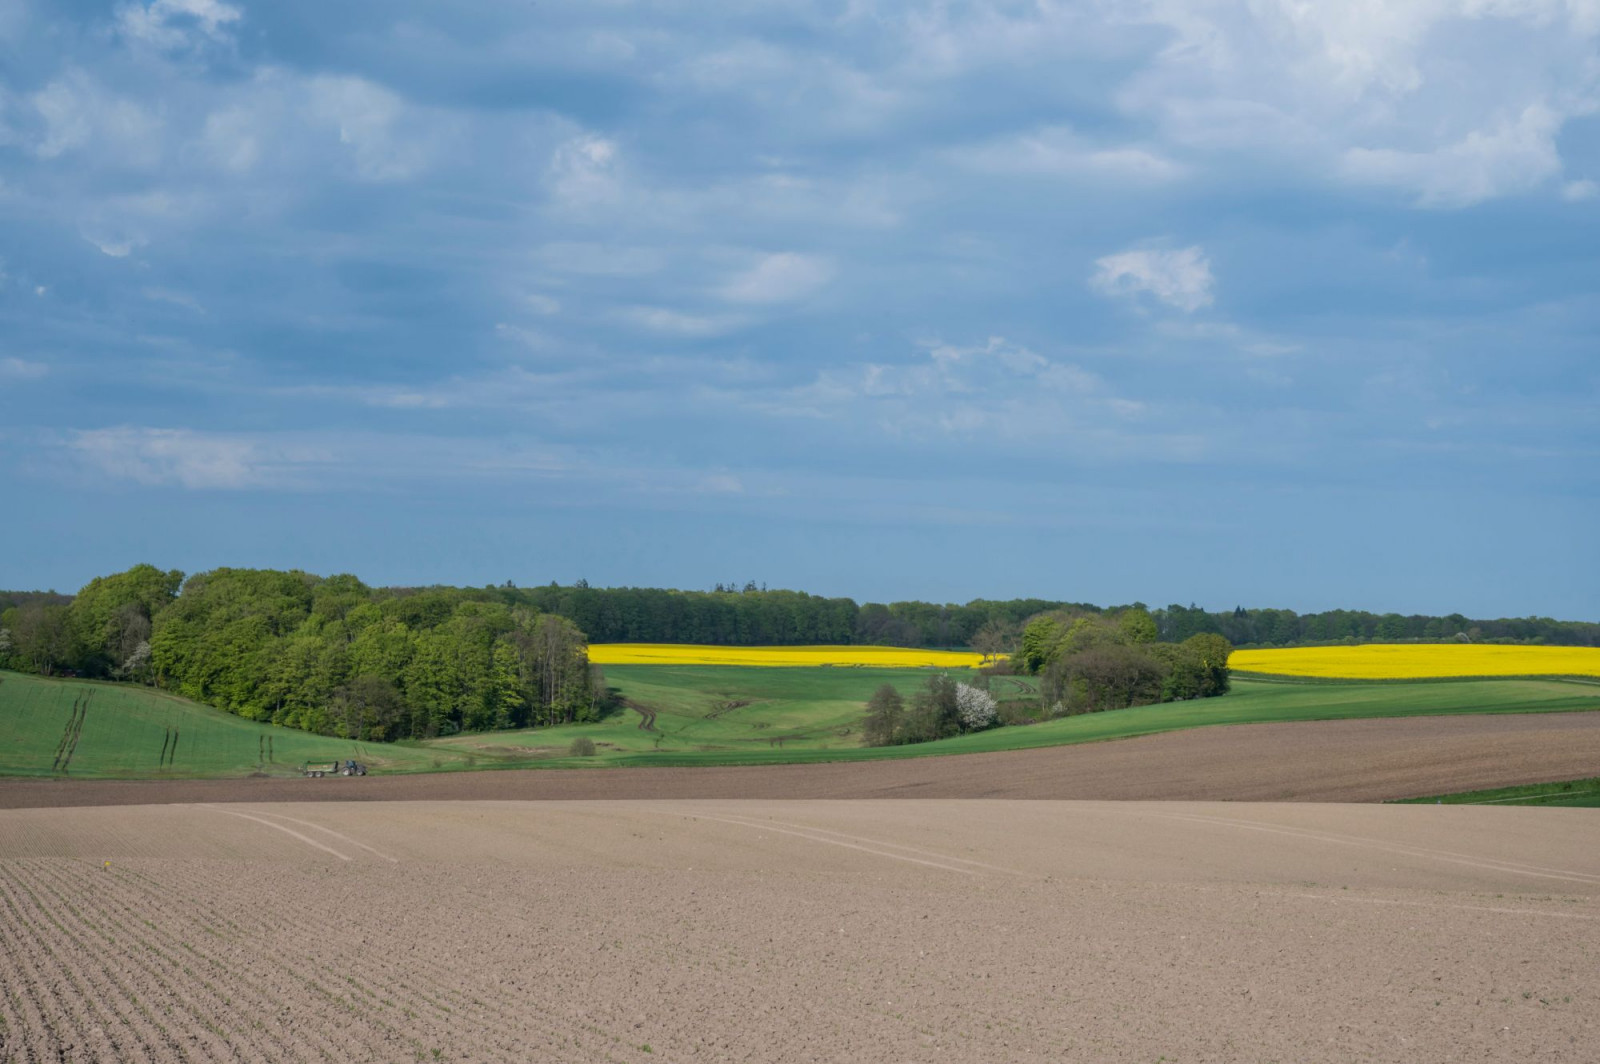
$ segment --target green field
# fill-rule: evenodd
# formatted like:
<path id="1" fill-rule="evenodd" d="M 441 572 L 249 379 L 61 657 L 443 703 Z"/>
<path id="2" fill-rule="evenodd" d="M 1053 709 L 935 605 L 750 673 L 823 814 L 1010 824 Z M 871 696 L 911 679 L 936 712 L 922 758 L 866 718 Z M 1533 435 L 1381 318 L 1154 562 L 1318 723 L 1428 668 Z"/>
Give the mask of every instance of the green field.
<path id="1" fill-rule="evenodd" d="M 1580 780 L 1536 784 L 1402 800 L 1401 804 L 1482 804 L 1565 807 L 1600 808 L 1600 777 Z"/>
<path id="2" fill-rule="evenodd" d="M 57 680 L 0 672 L 0 775 L 90 778 L 135 777 L 178 778 L 292 773 L 303 762 L 353 757 L 382 771 L 416 771 L 465 765 L 461 757 L 446 751 L 430 751 L 413 745 L 354 743 L 250 721 L 149 688 L 87 681 Z M 83 707 L 74 745 L 68 732 L 76 706 Z M 64 771 L 59 766 L 64 745 L 73 747 Z M 169 750 L 168 765 L 162 766 L 162 748 Z"/>
<path id="3" fill-rule="evenodd" d="M 1039 747 L 1131 737 L 1208 725 L 1471 713 L 1504 713 L 1600 710 L 1600 694 L 1594 686 L 1557 680 L 1503 680 L 1352 684 L 1272 683 L 1235 678 L 1233 693 L 1220 698 L 1152 706 L 1005 727 L 935 743 L 879 749 L 859 747 L 864 703 L 878 685 L 889 681 L 909 696 L 927 677 L 923 670 L 661 666 L 610 666 L 605 675 L 623 705 L 601 722 L 544 729 L 472 734 L 401 744 L 360 744 L 254 723 L 147 688 L 0 674 L 0 775 L 93 777 L 184 777 L 290 773 L 303 761 L 353 756 L 383 773 L 535 766 L 761 764 L 907 757 Z M 62 773 L 58 759 L 73 723 L 73 708 L 90 697 L 70 760 Z M 1031 679 L 995 678 L 996 695 L 1021 695 Z M 588 758 L 568 757 L 569 744 L 579 735 L 595 741 L 597 754 Z M 160 753 L 174 731 L 178 734 L 177 754 L 163 767 Z M 270 738 L 272 757 L 262 755 Z"/>

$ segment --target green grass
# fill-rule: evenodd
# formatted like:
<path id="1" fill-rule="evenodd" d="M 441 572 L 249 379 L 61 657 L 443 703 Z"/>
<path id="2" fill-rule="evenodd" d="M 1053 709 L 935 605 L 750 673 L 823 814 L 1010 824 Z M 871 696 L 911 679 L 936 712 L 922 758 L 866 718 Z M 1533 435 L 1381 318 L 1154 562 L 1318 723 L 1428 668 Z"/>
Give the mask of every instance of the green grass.
<path id="1" fill-rule="evenodd" d="M 604 669 L 608 683 L 629 705 L 600 723 L 457 736 L 433 741 L 429 745 L 491 757 L 544 758 L 564 757 L 572 738 L 583 735 L 594 740 L 599 752 L 588 764 L 642 758 L 636 763 L 717 763 L 723 758 L 823 759 L 860 750 L 863 705 L 880 685 L 890 682 L 907 697 L 924 683 L 931 670 L 901 669 L 720 666 L 609 666 Z M 642 729 L 642 710 L 654 712 L 654 729 Z M 959 679 L 970 678 L 969 672 L 952 673 Z"/>
<path id="2" fill-rule="evenodd" d="M 1002 728 L 933 743 L 868 750 L 858 746 L 863 703 L 881 682 L 892 682 L 907 695 L 925 680 L 921 671 L 719 667 L 610 666 L 606 670 L 608 682 L 632 703 L 656 709 L 657 732 L 639 730 L 640 714 L 632 711 L 597 724 L 459 737 L 436 741 L 435 745 L 470 748 L 485 756 L 520 754 L 548 758 L 552 764 L 681 765 L 786 763 L 910 757 L 1029 748 L 1132 737 L 1209 725 L 1473 713 L 1507 713 L 1600 710 L 1600 692 L 1591 686 L 1556 680 L 1488 680 L 1404 684 L 1285 684 L 1235 679 L 1233 692 L 1220 698 L 1136 708 Z M 579 734 L 594 739 L 599 753 L 592 759 L 565 759 L 566 746 Z M 751 705 L 722 712 L 725 703 L 745 700 Z M 781 747 L 771 740 L 792 735 Z"/>
<path id="3" fill-rule="evenodd" d="M 1536 784 L 1401 800 L 1401 804 L 1500 804 L 1507 805 L 1600 808 L 1600 777 L 1578 780 Z"/>
<path id="4" fill-rule="evenodd" d="M 354 758 L 386 771 L 415 771 L 464 765 L 464 758 L 447 751 L 431 751 L 415 745 L 356 743 L 250 721 L 149 688 L 87 681 L 46 679 L 13 673 L 0 673 L 0 776 L 66 776 L 77 778 L 174 778 L 248 775 L 259 770 L 271 774 L 289 774 L 306 761 Z M 87 696 L 88 702 L 75 750 L 64 773 L 52 768 L 75 704 Z M 161 767 L 161 753 L 171 729 L 177 731 L 177 744 L 169 767 Z M 271 738 L 272 762 L 258 761 L 267 737 Z"/>
<path id="5" fill-rule="evenodd" d="M 1209 725 L 1472 713 L 1507 713 L 1600 710 L 1600 692 L 1594 686 L 1547 679 L 1351 684 L 1276 683 L 1236 678 L 1233 692 L 1222 698 L 1129 709 L 1010 727 L 917 746 L 866 749 L 859 746 L 864 703 L 881 683 L 892 683 L 907 696 L 926 680 L 924 670 L 659 666 L 610 666 L 606 678 L 628 704 L 654 714 L 654 729 L 642 729 L 640 709 L 626 708 L 597 723 L 456 736 L 423 742 L 360 744 L 254 723 L 154 690 L 129 686 L 0 674 L 0 775 L 47 776 L 77 699 L 93 691 L 78 745 L 65 774 L 77 777 L 244 776 L 257 770 L 261 737 L 271 736 L 275 760 L 260 767 L 269 774 L 288 773 L 304 761 L 354 757 L 383 772 L 595 765 L 715 765 L 786 763 L 911 757 L 1040 747 L 1132 737 Z M 171 767 L 159 767 L 160 750 L 170 727 L 180 732 L 178 754 Z M 586 759 L 569 756 L 570 743 L 580 735 L 595 741 L 597 754 Z M 996 695 L 1020 696 L 1031 679 L 996 680 Z"/>

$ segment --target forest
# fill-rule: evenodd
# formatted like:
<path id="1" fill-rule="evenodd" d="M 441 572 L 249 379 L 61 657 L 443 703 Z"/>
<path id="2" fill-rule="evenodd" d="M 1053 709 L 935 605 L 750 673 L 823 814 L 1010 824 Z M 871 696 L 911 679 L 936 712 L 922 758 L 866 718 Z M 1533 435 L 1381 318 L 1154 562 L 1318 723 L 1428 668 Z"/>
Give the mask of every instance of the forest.
<path id="1" fill-rule="evenodd" d="M 592 674 L 583 634 L 571 621 L 482 591 L 440 588 L 374 590 L 348 574 L 324 578 L 296 571 L 221 569 L 189 576 L 141 564 L 123 573 L 94 579 L 69 601 L 31 596 L 0 611 L 0 666 L 48 674 L 69 671 L 79 675 L 152 684 L 244 717 L 331 735 L 378 741 L 568 722 L 596 714 L 604 680 Z"/>

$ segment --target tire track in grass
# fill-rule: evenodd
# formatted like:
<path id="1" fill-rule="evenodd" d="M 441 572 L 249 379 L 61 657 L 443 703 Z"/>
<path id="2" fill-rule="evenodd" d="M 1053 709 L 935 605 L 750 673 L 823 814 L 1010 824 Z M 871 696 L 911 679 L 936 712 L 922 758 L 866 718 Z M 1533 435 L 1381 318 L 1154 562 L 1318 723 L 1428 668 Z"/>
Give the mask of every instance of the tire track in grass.
<path id="1" fill-rule="evenodd" d="M 64 1060 L 81 1043 L 99 1042 L 95 1052 L 100 1059 L 123 1060 L 116 1043 L 109 1035 L 107 1017 L 101 1010 L 103 1005 L 87 992 L 75 969 L 50 942 L 41 923 L 27 914 L 37 907 L 28 901 L 28 892 L 17 875 L 20 862 L 7 862 L 4 875 L 0 877 L 0 900 L 7 928 L 28 935 L 32 948 L 23 942 L 20 950 L 25 993 L 30 984 L 35 993 L 42 991 L 54 1005 L 54 1017 L 45 1014 L 41 1003 L 43 1057 Z M 66 985 L 71 992 L 64 995 L 57 988 Z"/>
<path id="2" fill-rule="evenodd" d="M 230 996 L 188 965 L 182 957 L 167 955 L 118 916 L 116 909 L 120 902 L 102 881 L 89 891 L 87 883 L 62 883 L 60 873 L 70 869 L 45 867 L 33 869 L 40 876 L 39 889 L 53 896 L 56 904 L 79 920 L 91 932 L 105 941 L 104 952 L 86 946 L 90 956 L 110 956 L 114 966 L 107 973 L 128 1001 L 142 1008 L 138 995 L 123 980 L 142 986 L 153 980 L 182 1002 L 193 1026 L 208 1029 L 231 1049 L 225 1059 L 267 1061 L 283 1058 L 281 1041 L 274 1051 L 264 1047 L 247 1031 L 228 1032 L 221 1027 L 221 1017 L 253 1011 L 235 1007 Z M 146 959 L 151 952 L 185 976 L 184 985 L 174 986 L 167 982 L 153 961 Z M 91 919 L 72 904 L 72 897 L 94 896 L 102 901 Z M 194 1010 L 195 1003 L 211 1006 L 210 1014 Z M 142 947 L 143 954 L 128 949 L 128 942 Z M 148 1020 L 155 1022 L 147 1009 L 141 1009 Z M 203 992 L 191 992 L 196 983 Z M 90 873 L 88 878 L 99 878 L 97 873 Z M 127 915 L 139 919 L 130 909 Z M 200 955 L 191 949 L 199 962 Z"/>

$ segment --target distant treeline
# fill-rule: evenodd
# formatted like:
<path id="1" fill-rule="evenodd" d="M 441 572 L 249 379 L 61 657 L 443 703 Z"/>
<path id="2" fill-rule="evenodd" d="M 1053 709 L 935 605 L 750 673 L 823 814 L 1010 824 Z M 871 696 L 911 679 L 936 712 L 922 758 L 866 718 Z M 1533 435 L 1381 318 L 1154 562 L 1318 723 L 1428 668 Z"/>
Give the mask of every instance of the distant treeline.
<path id="1" fill-rule="evenodd" d="M 890 645 L 914 647 L 969 647 L 984 629 L 1018 631 L 1026 621 L 1042 613 L 1115 614 L 1127 608 L 1146 609 L 1143 603 L 1102 607 L 1087 603 L 1040 599 L 974 600 L 963 605 L 912 601 L 858 604 L 850 598 L 825 598 L 794 591 L 760 589 L 754 586 L 701 591 L 551 585 L 531 588 L 502 587 L 494 589 L 506 602 L 568 617 L 595 643 L 638 642 L 728 645 Z M 1222 612 L 1172 605 L 1150 611 L 1161 642 L 1180 643 L 1196 634 L 1219 634 L 1236 646 L 1275 646 L 1336 642 L 1468 641 L 1600 646 L 1600 623 L 1564 621 L 1542 618 L 1479 620 L 1457 614 L 1441 617 L 1341 610 L 1300 615 L 1291 610 L 1238 608 Z"/>
<path id="2" fill-rule="evenodd" d="M 1338 643 L 1469 642 L 1579 646 L 1600 646 L 1600 622 L 1562 621 L 1540 617 L 1488 619 L 1472 619 L 1459 614 L 1437 616 L 1343 610 L 1298 614 L 1291 610 L 1238 608 L 1217 614 L 1194 607 L 1172 606 L 1153 612 L 1162 641 L 1179 642 L 1194 634 L 1209 633 L 1225 636 L 1235 646 L 1284 646 Z"/>
<path id="3" fill-rule="evenodd" d="M 591 674 L 583 633 L 566 618 L 540 612 L 488 589 L 371 589 L 352 576 L 319 577 L 296 571 L 220 569 L 191 576 L 145 565 L 93 581 L 72 598 L 9 595 L 0 619 L 0 667 L 150 683 L 244 717 L 349 738 L 384 740 L 564 722 L 592 717 L 604 688 Z"/>
<path id="4" fill-rule="evenodd" d="M 749 646 L 778 645 L 886 645 L 916 647 L 966 647 L 985 625 L 996 622 L 1018 626 L 1037 613 L 1062 609 L 1098 611 L 1093 605 L 1034 599 L 1002 601 L 975 600 L 965 605 L 943 605 L 921 602 L 858 604 L 850 598 L 824 598 L 796 591 L 759 589 L 692 591 L 633 588 L 599 588 L 549 585 L 541 587 L 496 589 L 506 600 L 570 618 L 595 643 L 633 642 Z"/>

